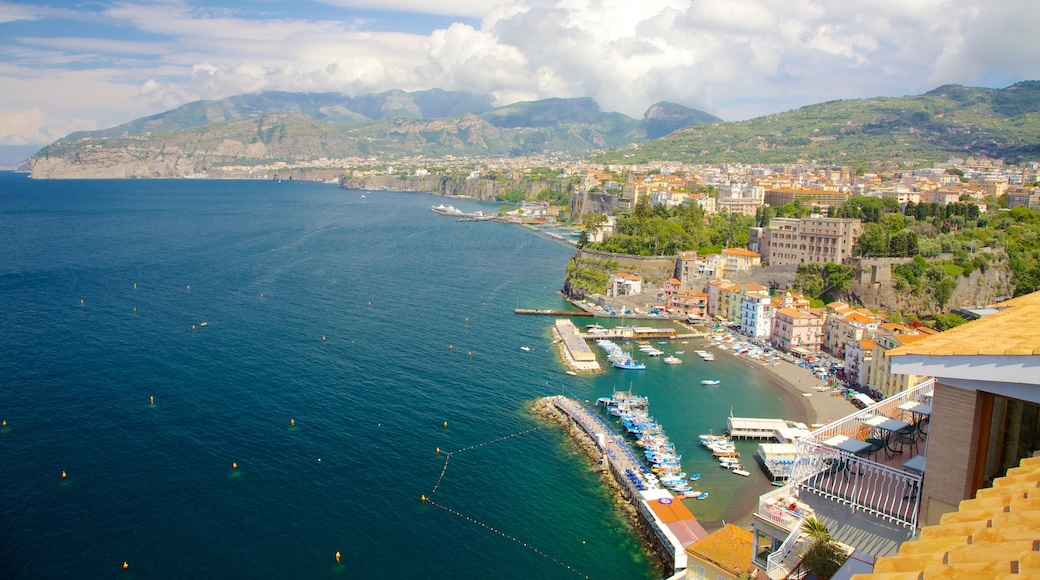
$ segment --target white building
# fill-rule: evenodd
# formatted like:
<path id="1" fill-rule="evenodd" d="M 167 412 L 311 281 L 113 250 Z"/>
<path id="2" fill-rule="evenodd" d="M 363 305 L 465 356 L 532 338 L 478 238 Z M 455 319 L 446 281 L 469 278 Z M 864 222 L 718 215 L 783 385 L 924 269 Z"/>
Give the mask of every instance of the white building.
<path id="1" fill-rule="evenodd" d="M 757 338 L 768 338 L 771 332 L 772 323 L 775 312 L 771 304 L 772 298 L 767 295 L 750 294 L 744 297 L 742 301 L 741 324 L 740 331 L 744 334 Z"/>

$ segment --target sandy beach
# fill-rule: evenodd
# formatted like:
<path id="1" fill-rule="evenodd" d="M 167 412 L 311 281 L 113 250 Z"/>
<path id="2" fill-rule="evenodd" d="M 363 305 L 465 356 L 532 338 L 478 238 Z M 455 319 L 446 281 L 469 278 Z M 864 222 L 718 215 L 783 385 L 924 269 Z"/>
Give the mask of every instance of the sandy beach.
<path id="1" fill-rule="evenodd" d="M 739 355 L 728 349 L 714 348 L 715 343 L 709 341 L 711 351 L 718 356 L 728 356 L 769 378 L 796 415 L 783 418 L 803 422 L 808 425 L 819 424 L 826 424 L 850 414 L 857 410 L 849 401 L 839 396 L 833 396 L 829 390 L 821 392 L 815 391 L 813 387 L 826 383 L 813 375 L 810 370 L 785 361 L 775 365 L 764 364 L 760 361 Z M 752 515 L 757 509 L 758 497 L 762 494 L 774 489 L 768 481 L 758 481 L 744 501 L 735 501 L 726 509 L 721 522 L 702 522 L 709 531 L 722 527 L 723 522 L 734 523 L 745 528 L 750 526 Z"/>

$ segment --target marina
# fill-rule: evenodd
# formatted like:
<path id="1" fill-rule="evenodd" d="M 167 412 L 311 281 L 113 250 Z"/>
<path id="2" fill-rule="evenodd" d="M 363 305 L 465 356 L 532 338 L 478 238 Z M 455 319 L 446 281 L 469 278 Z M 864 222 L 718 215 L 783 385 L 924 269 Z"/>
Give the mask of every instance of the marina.
<path id="1" fill-rule="evenodd" d="M 651 532 L 645 537 L 666 563 L 666 568 L 675 572 L 687 568 L 686 547 L 706 536 L 707 532 L 688 508 L 683 505 L 682 499 L 707 499 L 708 493 L 684 486 L 678 496 L 661 484 L 669 478 L 656 474 L 639 459 L 623 436 L 596 414 L 576 401 L 562 396 L 549 398 L 554 407 L 593 441 L 599 460 L 618 486 L 622 494 L 634 507 L 640 521 Z M 600 400 L 604 406 L 617 412 L 619 417 L 631 412 L 646 411 L 646 397 L 635 397 L 628 393 L 616 393 L 613 397 Z"/>

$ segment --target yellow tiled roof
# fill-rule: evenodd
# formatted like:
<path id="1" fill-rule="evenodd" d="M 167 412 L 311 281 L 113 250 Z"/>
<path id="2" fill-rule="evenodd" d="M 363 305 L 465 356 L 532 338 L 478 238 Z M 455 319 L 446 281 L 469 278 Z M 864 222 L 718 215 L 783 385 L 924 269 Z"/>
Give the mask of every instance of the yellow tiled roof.
<path id="1" fill-rule="evenodd" d="M 884 580 L 902 578 L 922 580 L 969 580 L 986 579 L 1005 580 L 1040 578 L 1040 456 L 1022 459 L 1019 467 L 1010 469 L 1004 477 L 995 480 L 992 487 L 978 490 L 975 499 L 961 500 L 958 511 L 943 514 L 939 524 L 922 528 L 918 539 L 902 544 L 897 555 L 879 558 L 875 563 L 873 573 L 852 575 L 852 580 Z"/>
<path id="2" fill-rule="evenodd" d="M 994 356 L 1021 356 L 1040 355 L 1040 325 L 1035 324 L 1040 318 L 1040 292 L 1035 292 L 996 305 L 1001 311 L 929 337 L 923 340 L 891 350 L 889 356 L 907 355 L 962 356 L 989 355 Z"/>
<path id="3" fill-rule="evenodd" d="M 753 537 L 751 532 L 733 524 L 728 525 L 704 537 L 686 548 L 688 556 L 711 564 L 737 575 L 748 570 L 752 566 Z"/>

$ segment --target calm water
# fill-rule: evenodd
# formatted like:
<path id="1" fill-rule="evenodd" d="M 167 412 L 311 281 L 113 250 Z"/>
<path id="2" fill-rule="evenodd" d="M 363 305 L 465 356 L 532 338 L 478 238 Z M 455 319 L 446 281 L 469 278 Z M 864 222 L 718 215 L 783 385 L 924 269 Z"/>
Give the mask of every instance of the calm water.
<path id="1" fill-rule="evenodd" d="M 352 191 L 318 184 L 231 181 L 31 181 L 18 174 L 0 173 L 0 418 L 8 422 L 0 432 L 0 578 L 355 577 L 654 578 L 658 574 L 613 509 L 609 495 L 562 434 L 527 415 L 525 402 L 555 392 L 590 400 L 628 386 L 650 397 L 652 411 L 684 453 L 688 472 L 703 471 L 710 500 L 688 503 L 703 521 L 712 521 L 753 482 L 720 471 L 695 442 L 697 433 L 724 427 L 727 414 L 777 416 L 782 402 L 767 384 L 726 360 L 702 364 L 686 344 L 686 364 L 671 367 L 653 359 L 647 372 L 608 371 L 590 378 L 566 376 L 547 336 L 550 318 L 515 316 L 514 307 L 562 308 L 556 293 L 572 248 L 509 225 L 459 221 L 428 211 L 437 198 L 420 194 Z M 418 501 L 441 481 L 433 497 L 456 514 Z M 456 207 L 487 210 L 496 207 L 463 200 Z M 706 377 L 723 379 L 719 388 L 698 385 Z M 455 452 L 447 468 L 438 448 Z"/>

